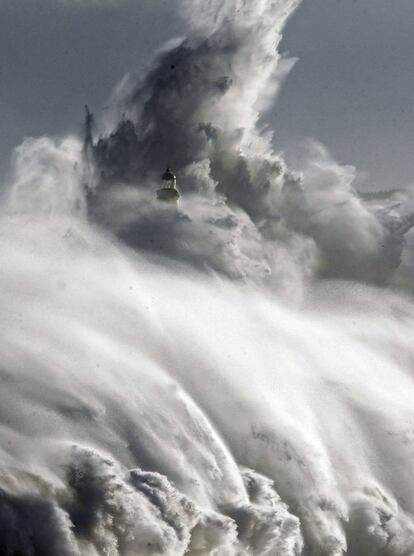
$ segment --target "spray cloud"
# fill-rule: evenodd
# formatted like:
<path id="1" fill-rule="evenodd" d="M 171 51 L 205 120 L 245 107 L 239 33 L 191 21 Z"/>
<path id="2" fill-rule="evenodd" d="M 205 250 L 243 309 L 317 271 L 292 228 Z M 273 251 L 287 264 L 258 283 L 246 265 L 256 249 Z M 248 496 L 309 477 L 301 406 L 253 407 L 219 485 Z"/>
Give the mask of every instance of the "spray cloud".
<path id="1" fill-rule="evenodd" d="M 189 36 L 164 47 L 145 76 L 127 77 L 117 89 L 119 119 L 114 129 L 84 149 L 77 138 L 27 140 L 16 150 L 10 193 L 0 218 L 1 249 L 0 302 L 2 313 L 0 392 L 0 553 L 28 555 L 251 555 L 402 556 L 414 553 L 414 493 L 411 476 L 413 452 L 413 304 L 403 291 L 412 284 L 412 194 L 409 190 L 384 200 L 363 200 L 352 188 L 353 169 L 340 167 L 319 144 L 311 144 L 302 174 L 292 173 L 272 147 L 271 136 L 258 119 L 294 62 L 276 53 L 284 25 L 298 3 L 288 0 L 232 1 L 181 2 Z M 156 179 L 168 163 L 176 169 L 184 201 L 177 211 L 154 202 Z"/>

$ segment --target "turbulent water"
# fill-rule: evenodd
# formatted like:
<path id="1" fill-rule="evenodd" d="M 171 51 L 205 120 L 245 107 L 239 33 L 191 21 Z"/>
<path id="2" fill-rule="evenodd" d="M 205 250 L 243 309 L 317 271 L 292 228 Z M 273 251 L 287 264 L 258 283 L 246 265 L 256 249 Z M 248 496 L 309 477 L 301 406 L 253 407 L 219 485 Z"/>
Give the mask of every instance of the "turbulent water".
<path id="1" fill-rule="evenodd" d="M 414 552 L 414 363 L 412 282 L 414 263 L 413 206 L 411 189 L 377 200 L 363 201 L 352 188 L 353 169 L 338 166 L 321 146 L 312 143 L 301 174 L 291 173 L 258 123 L 258 110 L 266 104 L 263 91 L 276 88 L 292 63 L 274 53 L 284 24 L 297 2 L 278 0 L 210 2 L 181 2 L 190 37 L 164 47 L 145 76 L 126 78 L 116 91 L 117 106 L 128 114 L 99 142 L 83 147 L 77 138 L 27 140 L 17 149 L 0 216 L 0 357 L 0 556 L 261 555 L 288 556 L 412 556 Z M 155 204 L 157 161 L 171 157 L 178 171 L 183 201 L 178 209 Z"/>

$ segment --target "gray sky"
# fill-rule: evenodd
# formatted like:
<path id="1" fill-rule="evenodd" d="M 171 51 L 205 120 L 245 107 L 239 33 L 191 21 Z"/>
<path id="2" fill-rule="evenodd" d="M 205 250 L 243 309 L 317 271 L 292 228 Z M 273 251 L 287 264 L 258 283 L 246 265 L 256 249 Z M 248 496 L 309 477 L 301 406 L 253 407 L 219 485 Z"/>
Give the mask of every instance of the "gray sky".
<path id="1" fill-rule="evenodd" d="M 370 179 L 364 184 L 365 188 L 386 188 L 414 182 L 414 1 L 407 0 L 305 0 L 286 30 L 283 46 L 300 59 L 287 81 L 280 97 L 275 118 L 278 141 L 281 145 L 288 145 L 309 136 L 319 139 L 327 146 L 339 161 L 354 165 L 361 171 L 369 171 Z"/>
<path id="2" fill-rule="evenodd" d="M 153 51 L 168 38 L 178 32 L 178 24 L 171 18 L 173 7 L 171 0 L 127 0 L 102 7 L 103 1 L 73 0 L 0 0 L 0 119 L 1 123 L 0 142 L 0 168 L 4 171 L 12 147 L 20 142 L 25 135 L 57 134 L 71 130 L 78 130 L 83 118 L 83 106 L 86 102 L 99 112 L 113 88 L 126 72 L 137 69 L 145 63 Z"/>
<path id="3" fill-rule="evenodd" d="M 277 107 L 269 116 L 276 126 L 276 142 L 279 147 L 291 149 L 296 142 L 310 136 L 322 141 L 337 159 L 369 173 L 365 188 L 382 188 L 414 182 L 414 158 L 414 1 L 408 0 L 304 0 L 303 5 L 289 23 L 282 46 L 300 60 L 284 85 Z M 72 0 L 0 0 L 0 173 L 5 170 L 11 149 L 26 135 L 57 134 L 77 129 L 82 119 L 83 103 L 88 102 L 97 112 L 103 106 L 113 87 L 126 72 L 143 66 L 154 49 L 179 32 L 179 23 L 174 16 L 174 3 L 170 0 L 128 0 L 103 7 L 101 2 L 82 7 Z"/>

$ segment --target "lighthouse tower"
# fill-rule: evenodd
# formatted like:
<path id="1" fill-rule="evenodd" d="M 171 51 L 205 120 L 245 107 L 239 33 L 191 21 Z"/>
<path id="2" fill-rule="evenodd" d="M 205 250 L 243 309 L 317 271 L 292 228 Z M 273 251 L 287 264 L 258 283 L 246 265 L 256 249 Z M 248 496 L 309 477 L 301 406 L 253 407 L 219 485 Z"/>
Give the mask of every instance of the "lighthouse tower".
<path id="1" fill-rule="evenodd" d="M 177 205 L 180 198 L 180 194 L 176 187 L 176 177 L 168 166 L 161 178 L 162 180 L 162 186 L 157 191 L 157 200 L 171 204 Z"/>

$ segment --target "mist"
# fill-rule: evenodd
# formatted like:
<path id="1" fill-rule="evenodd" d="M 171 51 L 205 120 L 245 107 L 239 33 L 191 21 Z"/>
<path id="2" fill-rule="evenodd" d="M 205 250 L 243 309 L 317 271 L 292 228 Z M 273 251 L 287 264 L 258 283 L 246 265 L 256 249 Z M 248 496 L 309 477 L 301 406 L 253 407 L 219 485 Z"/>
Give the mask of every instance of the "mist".
<path id="1" fill-rule="evenodd" d="M 28 138 L 14 151 L 0 213 L 0 302 L 2 319 L 0 383 L 0 554 L 32 556 L 147 555 L 408 556 L 414 553 L 413 411 L 413 192 L 410 188 L 380 196 L 361 196 L 353 187 L 356 169 L 339 165 L 321 143 L 308 141 L 300 169 L 293 172 L 272 145 L 272 131 L 263 125 L 259 115 L 273 102 L 295 62 L 277 51 L 285 24 L 299 3 L 291 0 L 229 0 L 224 2 L 181 2 L 179 8 L 186 34 L 159 48 L 145 73 L 129 74 L 115 87 L 106 119 L 96 119 L 90 137 Z M 181 200 L 177 207 L 157 202 L 156 191 L 166 164 L 176 171 Z"/>

